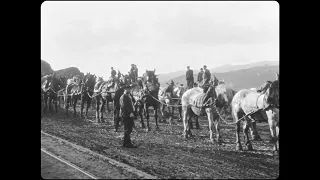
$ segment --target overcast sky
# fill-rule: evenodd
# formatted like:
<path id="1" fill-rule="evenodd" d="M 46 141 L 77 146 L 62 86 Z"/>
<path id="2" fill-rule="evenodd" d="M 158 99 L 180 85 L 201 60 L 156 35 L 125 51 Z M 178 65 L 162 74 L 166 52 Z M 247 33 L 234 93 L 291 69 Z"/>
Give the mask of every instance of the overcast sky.
<path id="1" fill-rule="evenodd" d="M 137 64 L 140 74 L 147 70 L 156 69 L 156 73 L 166 73 L 185 69 L 188 64 L 192 69 L 198 69 L 206 64 L 210 69 L 225 64 L 240 64 L 258 61 L 279 61 L 279 5 L 276 1 L 228 2 L 198 2 L 194 1 L 178 2 L 130 2 L 126 1 L 112 2 L 103 1 L 89 2 L 82 1 L 74 2 L 63 2 L 45 1 L 41 7 L 41 59 L 47 61 L 55 71 L 56 70 L 72 66 L 78 67 L 83 72 L 89 72 L 106 77 L 110 77 L 110 67 L 112 66 L 124 73 L 128 72 L 132 63 Z"/>

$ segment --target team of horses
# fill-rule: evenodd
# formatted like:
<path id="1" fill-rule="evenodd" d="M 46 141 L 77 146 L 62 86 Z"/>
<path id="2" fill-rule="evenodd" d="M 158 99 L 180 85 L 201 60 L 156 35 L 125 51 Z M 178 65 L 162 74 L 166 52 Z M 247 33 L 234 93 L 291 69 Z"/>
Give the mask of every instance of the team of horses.
<path id="1" fill-rule="evenodd" d="M 149 109 L 150 105 L 154 109 L 155 128 L 159 130 L 158 121 L 158 108 L 160 111 L 161 119 L 165 121 L 163 110 L 167 106 L 169 114 L 169 123 L 171 126 L 175 108 L 179 109 L 179 117 L 178 121 L 183 121 L 184 130 L 182 135 L 186 138 L 192 136 L 191 130 L 192 119 L 196 119 L 196 128 L 200 128 L 198 120 L 199 116 L 206 115 L 209 123 L 209 129 L 210 141 L 215 141 L 219 144 L 223 143 L 220 133 L 220 123 L 234 124 L 236 127 L 236 150 L 243 150 L 240 140 L 240 122 L 242 122 L 246 148 L 248 150 L 253 150 L 251 142 L 249 138 L 249 128 L 251 131 L 253 140 L 260 139 L 256 127 L 256 122 L 263 120 L 268 122 L 272 138 L 270 142 L 274 144 L 274 154 L 278 156 L 279 150 L 279 74 L 275 73 L 277 78 L 273 81 L 268 81 L 261 86 L 258 90 L 254 89 L 243 89 L 237 92 L 231 89 L 224 81 L 220 81 L 215 77 L 207 84 L 201 87 L 196 87 L 187 89 L 180 85 L 175 85 L 169 93 L 165 88 L 161 87 L 154 69 L 150 71 L 146 70 L 142 77 L 138 77 L 137 81 L 132 82 L 129 75 L 120 74 L 105 81 L 101 78 L 89 73 L 82 77 L 76 76 L 67 80 L 53 75 L 41 76 L 41 110 L 46 112 L 49 104 L 49 112 L 53 111 L 51 105 L 53 102 L 58 113 L 57 102 L 61 99 L 58 97 L 63 96 L 67 117 L 70 104 L 73 106 L 74 117 L 77 116 L 76 109 L 76 105 L 79 99 L 81 102 L 81 107 L 80 116 L 83 117 L 83 111 L 85 103 L 86 105 L 86 117 L 88 114 L 88 109 L 91 105 L 93 98 L 96 103 L 96 121 L 99 123 L 104 122 L 103 115 L 105 111 L 105 104 L 109 113 L 110 112 L 109 103 L 113 102 L 113 119 L 116 132 L 119 128 L 120 116 L 120 107 L 119 100 L 123 92 L 125 87 L 129 88 L 135 112 L 135 118 L 140 117 L 141 127 L 149 131 L 151 130 L 149 123 Z M 231 113 L 233 118 L 233 122 L 226 122 L 220 115 L 221 108 L 231 107 Z M 145 127 L 144 118 L 148 119 Z M 215 140 L 213 136 L 213 130 L 215 130 Z"/>

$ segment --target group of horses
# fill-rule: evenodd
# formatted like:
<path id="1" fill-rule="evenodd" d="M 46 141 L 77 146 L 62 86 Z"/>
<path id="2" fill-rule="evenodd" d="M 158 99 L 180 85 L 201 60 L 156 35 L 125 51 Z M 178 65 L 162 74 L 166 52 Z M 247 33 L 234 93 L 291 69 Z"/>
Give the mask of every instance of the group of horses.
<path id="1" fill-rule="evenodd" d="M 163 111 L 164 107 L 168 107 L 169 115 L 169 123 L 172 123 L 174 109 L 178 107 L 179 113 L 179 117 L 178 121 L 183 121 L 184 128 L 183 135 L 186 138 L 192 136 L 190 128 L 192 124 L 192 118 L 195 118 L 197 128 L 199 128 L 198 117 L 205 113 L 208 119 L 209 125 L 210 142 L 215 140 L 218 144 L 222 143 L 220 132 L 220 123 L 223 122 L 236 125 L 236 150 L 242 150 L 239 133 L 240 133 L 240 122 L 243 121 L 243 131 L 246 141 L 245 143 L 247 150 L 253 150 L 251 142 L 249 138 L 249 129 L 253 132 L 252 136 L 258 136 L 256 126 L 256 122 L 263 119 L 269 123 L 272 139 L 274 146 L 274 154 L 278 156 L 279 150 L 279 74 L 275 73 L 277 78 L 273 81 L 269 81 L 263 84 L 259 90 L 251 89 L 243 89 L 237 92 L 231 89 L 228 85 L 214 77 L 206 86 L 187 89 L 182 86 L 175 86 L 169 94 L 165 88 L 161 87 L 154 69 L 150 71 L 146 70 L 142 77 L 138 77 L 137 81 L 132 82 L 130 76 L 121 74 L 106 81 L 101 78 L 89 73 L 81 78 L 75 76 L 64 84 L 61 79 L 53 75 L 49 75 L 42 77 L 41 86 L 41 103 L 44 104 L 44 112 L 46 112 L 48 102 L 50 111 L 52 100 L 55 104 L 56 110 L 57 111 L 58 92 L 63 92 L 61 97 L 64 97 L 66 113 L 68 117 L 68 109 L 71 102 L 73 106 L 74 116 L 76 116 L 76 105 L 78 100 L 81 100 L 81 109 L 80 116 L 83 117 L 83 110 L 86 102 L 86 117 L 93 98 L 96 102 L 96 119 L 98 123 L 104 122 L 103 114 L 106 104 L 108 112 L 112 112 L 109 107 L 109 102 L 113 102 L 113 119 L 116 131 L 118 130 L 120 118 L 120 105 L 119 100 L 124 91 L 125 87 L 129 89 L 135 112 L 135 119 L 140 116 L 141 127 L 149 131 L 151 130 L 149 123 L 149 110 L 150 105 L 154 110 L 155 128 L 159 130 L 158 121 L 158 108 L 163 118 L 164 114 Z M 219 113 L 221 108 L 230 107 L 233 119 L 231 123 L 224 120 Z M 213 129 L 215 129 L 216 139 L 213 138 Z M 147 128 L 144 123 L 144 116 L 147 120 Z"/>

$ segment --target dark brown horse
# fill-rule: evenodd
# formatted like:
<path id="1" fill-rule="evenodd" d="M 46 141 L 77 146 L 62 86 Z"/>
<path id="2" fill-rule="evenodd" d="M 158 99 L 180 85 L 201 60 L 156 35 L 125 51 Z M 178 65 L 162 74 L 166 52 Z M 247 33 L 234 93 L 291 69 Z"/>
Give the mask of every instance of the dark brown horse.
<path id="1" fill-rule="evenodd" d="M 149 71 L 147 69 L 145 73 L 144 73 L 142 81 L 143 81 L 144 91 L 145 95 L 142 98 L 142 99 L 144 103 L 144 110 L 146 114 L 147 124 L 147 131 L 149 131 L 151 130 L 149 124 L 149 110 L 148 112 L 149 106 L 152 106 L 154 110 L 155 114 L 154 115 L 156 123 L 156 129 L 159 129 L 158 123 L 157 118 L 158 120 L 157 109 L 158 111 L 159 101 L 158 94 L 160 85 L 157 79 L 155 74 L 155 70 L 153 71 Z"/>
<path id="2" fill-rule="evenodd" d="M 58 78 L 53 74 L 54 75 L 47 75 L 42 78 L 42 82 L 44 79 L 44 81 L 42 84 L 42 89 L 44 105 L 44 112 L 47 112 L 47 105 L 49 102 L 49 110 L 52 111 L 52 103 L 56 104 L 55 105 L 56 113 L 58 112 L 57 101 L 58 100 L 58 96 L 57 91 L 59 91 L 60 90 L 62 85 Z"/>
<path id="3" fill-rule="evenodd" d="M 96 82 L 95 77 L 95 75 L 89 73 L 89 74 L 86 75 L 83 80 L 83 85 L 81 93 L 81 110 L 80 117 L 83 117 L 83 111 L 85 102 L 87 104 L 86 109 L 86 115 L 87 117 L 88 110 L 91 105 L 91 102 L 92 96 L 94 92 L 94 87 Z"/>

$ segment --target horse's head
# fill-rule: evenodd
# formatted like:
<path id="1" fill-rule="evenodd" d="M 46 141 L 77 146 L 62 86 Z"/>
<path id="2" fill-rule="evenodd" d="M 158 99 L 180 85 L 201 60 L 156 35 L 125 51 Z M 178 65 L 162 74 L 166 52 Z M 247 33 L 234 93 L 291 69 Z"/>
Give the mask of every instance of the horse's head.
<path id="1" fill-rule="evenodd" d="M 51 78 L 51 88 L 55 90 L 56 91 L 62 88 L 63 86 L 63 84 L 61 80 L 59 80 L 61 79 L 53 75 Z"/>
<path id="2" fill-rule="evenodd" d="M 276 74 L 276 80 L 270 83 L 269 87 L 266 90 L 264 94 L 266 95 L 266 99 L 268 104 L 272 105 L 279 106 L 279 75 L 278 73 L 274 73 Z"/>
<path id="3" fill-rule="evenodd" d="M 83 80 L 83 91 L 87 92 L 89 91 L 93 91 L 95 83 L 96 83 L 95 76 L 89 73 L 90 74 L 87 74 Z"/>
<path id="4" fill-rule="evenodd" d="M 183 94 L 186 90 L 183 86 L 179 86 L 175 88 L 174 87 L 174 91 L 173 89 L 175 95 L 180 98 L 181 98 Z"/>
<path id="5" fill-rule="evenodd" d="M 224 107 L 228 106 L 231 102 L 233 98 L 234 94 L 235 96 L 236 91 L 235 91 L 230 88 L 225 84 L 223 83 L 224 84 L 220 84 L 216 86 L 215 87 L 215 91 L 214 91 L 216 95 L 216 105 L 219 107 Z"/>
<path id="6" fill-rule="evenodd" d="M 157 82 L 156 81 L 155 68 L 154 71 L 150 71 L 146 70 L 145 75 L 144 73 L 145 81 L 153 83 Z"/>

